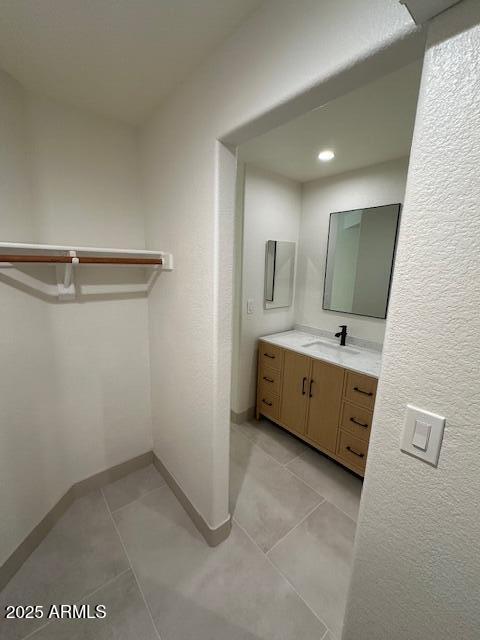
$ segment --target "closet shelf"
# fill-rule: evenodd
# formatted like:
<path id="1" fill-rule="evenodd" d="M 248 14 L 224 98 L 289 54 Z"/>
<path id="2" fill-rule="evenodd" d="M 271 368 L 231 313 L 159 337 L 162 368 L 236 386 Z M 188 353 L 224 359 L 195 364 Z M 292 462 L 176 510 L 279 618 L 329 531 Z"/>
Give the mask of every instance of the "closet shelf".
<path id="1" fill-rule="evenodd" d="M 173 270 L 173 258 L 172 254 L 159 251 L 140 249 L 128 249 L 38 244 L 6 242 L 0 242 L 0 268 L 13 268 L 19 264 L 51 264 L 56 265 L 57 271 L 58 297 L 63 300 L 70 300 L 76 297 L 74 278 L 74 268 L 81 265 L 92 266 L 126 266 L 151 268 L 153 272 L 147 289 L 150 289 L 159 269 L 169 271 Z"/>
<path id="2" fill-rule="evenodd" d="M 84 256 L 40 255 L 5 254 L 0 254 L 0 263 L 44 263 L 87 264 L 130 265 L 159 266 L 163 265 L 163 257 L 151 258 L 143 258 L 139 257 L 135 258 L 117 257 Z M 72 251 L 71 253 L 77 253 Z"/>

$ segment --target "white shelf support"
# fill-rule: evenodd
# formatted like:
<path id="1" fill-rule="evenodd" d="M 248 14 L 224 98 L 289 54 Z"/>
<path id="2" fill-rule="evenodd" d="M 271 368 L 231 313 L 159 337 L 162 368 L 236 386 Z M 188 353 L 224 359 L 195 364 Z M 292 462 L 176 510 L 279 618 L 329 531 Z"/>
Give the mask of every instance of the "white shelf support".
<path id="1" fill-rule="evenodd" d="M 174 267 L 174 265 L 173 254 L 169 253 L 166 253 L 162 254 L 163 264 L 162 269 L 166 271 L 173 271 Z"/>
<path id="2" fill-rule="evenodd" d="M 79 260 L 75 251 L 71 250 L 67 253 L 72 257 L 72 262 L 56 266 L 58 293 L 59 300 L 66 301 L 70 301 L 76 299 L 76 289 L 74 277 L 74 267 L 79 264 Z"/>

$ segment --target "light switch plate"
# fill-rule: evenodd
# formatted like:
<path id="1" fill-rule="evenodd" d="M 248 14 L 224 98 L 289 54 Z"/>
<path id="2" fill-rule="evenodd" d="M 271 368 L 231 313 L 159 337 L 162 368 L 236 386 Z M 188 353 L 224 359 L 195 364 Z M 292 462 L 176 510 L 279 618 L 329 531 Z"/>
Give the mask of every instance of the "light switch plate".
<path id="1" fill-rule="evenodd" d="M 252 298 L 248 299 L 247 300 L 247 314 L 250 315 L 254 313 L 254 299 L 250 299 Z"/>
<path id="2" fill-rule="evenodd" d="M 401 450 L 434 466 L 437 466 L 441 447 L 446 419 L 442 416 L 426 411 L 412 405 L 407 405 L 407 408 L 401 446 Z"/>

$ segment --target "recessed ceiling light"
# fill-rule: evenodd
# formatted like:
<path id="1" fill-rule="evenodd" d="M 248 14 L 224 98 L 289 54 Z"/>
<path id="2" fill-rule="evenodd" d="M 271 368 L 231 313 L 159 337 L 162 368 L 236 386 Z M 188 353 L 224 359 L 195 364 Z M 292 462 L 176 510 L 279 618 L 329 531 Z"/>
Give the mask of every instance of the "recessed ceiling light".
<path id="1" fill-rule="evenodd" d="M 335 156 L 334 152 L 331 150 L 322 150 L 318 155 L 318 159 L 323 162 L 327 162 L 332 160 Z"/>

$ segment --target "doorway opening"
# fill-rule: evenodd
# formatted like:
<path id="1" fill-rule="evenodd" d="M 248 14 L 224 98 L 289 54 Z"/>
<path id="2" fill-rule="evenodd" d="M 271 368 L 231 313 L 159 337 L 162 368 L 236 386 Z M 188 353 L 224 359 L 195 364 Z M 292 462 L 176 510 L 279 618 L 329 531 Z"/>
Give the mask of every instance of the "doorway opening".
<path id="1" fill-rule="evenodd" d="M 371 432 L 397 237 L 403 203 L 421 74 L 422 60 L 417 60 L 237 146 L 235 281 L 231 404 L 230 505 L 232 515 L 338 639 L 341 635 L 356 525 Z"/>

